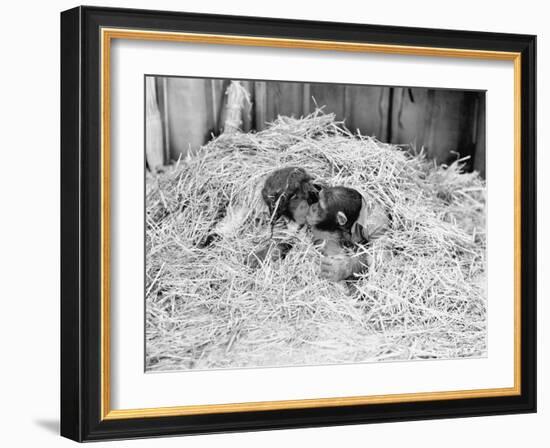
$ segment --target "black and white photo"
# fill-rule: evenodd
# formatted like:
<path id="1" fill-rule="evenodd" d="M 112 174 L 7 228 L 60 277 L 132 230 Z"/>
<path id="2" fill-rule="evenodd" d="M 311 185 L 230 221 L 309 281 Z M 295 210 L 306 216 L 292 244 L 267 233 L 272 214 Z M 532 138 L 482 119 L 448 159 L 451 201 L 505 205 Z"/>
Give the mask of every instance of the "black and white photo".
<path id="1" fill-rule="evenodd" d="M 487 356 L 487 304 L 485 116 L 485 91 L 431 88 L 157 76 L 145 76 L 145 369 L 149 372 L 340 364 L 374 362 L 478 358 Z"/>

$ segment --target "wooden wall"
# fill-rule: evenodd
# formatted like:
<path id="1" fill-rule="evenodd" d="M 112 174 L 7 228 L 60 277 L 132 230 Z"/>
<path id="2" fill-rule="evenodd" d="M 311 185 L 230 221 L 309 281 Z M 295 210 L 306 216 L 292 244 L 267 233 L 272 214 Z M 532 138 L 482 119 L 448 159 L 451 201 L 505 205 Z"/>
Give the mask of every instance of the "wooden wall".
<path id="1" fill-rule="evenodd" d="M 455 160 L 455 152 L 472 157 L 469 168 L 478 170 L 484 176 L 485 166 L 485 92 L 433 89 L 284 82 L 266 81 L 241 81 L 241 85 L 247 90 L 251 103 L 250 112 L 243 114 L 242 127 L 243 132 L 263 129 L 280 114 L 298 117 L 311 113 L 317 106 L 325 106 L 324 111 L 335 113 L 337 120 L 345 120 L 345 125 L 352 131 L 359 130 L 362 134 L 375 136 L 382 141 L 400 144 L 414 143 L 419 150 L 423 146 L 428 155 L 440 163 Z M 156 87 L 156 95 L 146 95 L 147 101 L 155 101 L 163 124 L 162 136 L 164 164 L 197 149 L 215 135 L 223 132 L 227 99 L 226 92 L 231 80 L 179 78 L 158 78 L 147 85 Z M 154 110 L 154 105 L 148 104 L 147 110 Z"/>

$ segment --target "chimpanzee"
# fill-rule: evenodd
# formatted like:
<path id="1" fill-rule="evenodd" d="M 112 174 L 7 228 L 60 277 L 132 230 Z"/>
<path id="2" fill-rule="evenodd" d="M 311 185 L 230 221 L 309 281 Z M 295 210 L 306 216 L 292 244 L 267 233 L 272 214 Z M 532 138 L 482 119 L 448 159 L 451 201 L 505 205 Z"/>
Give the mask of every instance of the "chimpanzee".
<path id="1" fill-rule="evenodd" d="M 284 216 L 300 225 L 305 224 L 308 211 L 310 205 L 318 201 L 319 186 L 313 184 L 312 178 L 303 168 L 293 167 L 285 167 L 277 170 L 270 174 L 266 180 L 262 192 L 262 196 L 272 216 L 272 222 L 275 222 L 279 217 Z"/>
<path id="2" fill-rule="evenodd" d="M 321 262 L 321 276 L 334 281 L 344 280 L 364 271 L 373 264 L 373 255 L 367 251 L 353 256 L 344 255 L 343 243 L 356 244 L 372 243 L 384 236 L 389 224 L 389 217 L 385 210 L 380 205 L 368 200 L 355 189 L 341 186 L 336 186 L 323 189 L 319 194 L 319 201 L 309 207 L 306 221 L 311 227 L 315 242 L 325 242 L 324 256 Z M 379 254 L 386 254 L 383 247 Z"/>
<path id="3" fill-rule="evenodd" d="M 297 230 L 305 224 L 310 205 L 316 203 L 321 186 L 315 184 L 312 177 L 303 168 L 295 167 L 286 167 L 277 170 L 270 174 L 266 180 L 262 192 L 262 197 L 269 209 L 271 226 L 271 238 L 258 250 L 247 257 L 247 264 L 252 267 L 257 267 L 270 253 L 272 259 L 284 258 L 292 246 L 292 241 L 287 230 L 290 223 L 295 223 Z"/>

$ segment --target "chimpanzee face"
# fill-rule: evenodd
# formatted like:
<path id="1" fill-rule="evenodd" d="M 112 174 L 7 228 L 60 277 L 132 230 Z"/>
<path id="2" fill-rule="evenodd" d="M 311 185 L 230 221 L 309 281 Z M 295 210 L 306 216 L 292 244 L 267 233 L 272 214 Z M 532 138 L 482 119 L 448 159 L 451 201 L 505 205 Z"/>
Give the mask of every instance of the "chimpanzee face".
<path id="1" fill-rule="evenodd" d="M 287 200 L 285 200 L 285 206 L 281 208 L 279 201 L 270 201 L 268 204 L 270 214 L 274 213 L 275 208 L 278 208 L 280 215 L 285 216 L 294 221 L 298 224 L 301 225 L 305 224 L 309 208 L 310 207 L 307 199 L 304 194 L 298 193 L 293 195 Z"/>
<path id="2" fill-rule="evenodd" d="M 291 217 L 297 224 L 302 225 L 306 223 L 306 218 L 307 218 L 310 207 L 306 198 L 305 198 L 295 194 L 290 199 L 288 205 L 288 210 Z"/>
<path id="3" fill-rule="evenodd" d="M 322 190 L 319 195 L 319 202 L 315 203 L 310 206 L 308 211 L 306 220 L 308 225 L 313 226 L 317 226 L 327 220 L 328 214 L 326 203 Z"/>
<path id="4" fill-rule="evenodd" d="M 310 206 L 306 220 L 309 225 L 319 230 L 328 231 L 341 231 L 349 228 L 354 221 L 358 218 L 362 204 L 362 199 L 360 194 L 355 190 L 341 186 L 332 187 L 326 188 L 319 193 L 319 202 Z M 352 220 L 350 222 L 349 216 Z"/>
<path id="5" fill-rule="evenodd" d="M 269 209 L 270 214 L 275 220 L 280 216 L 285 216 L 300 225 L 305 224 L 310 204 L 317 201 L 317 195 L 320 188 L 315 185 L 311 182 L 311 178 L 304 169 L 295 167 L 287 167 L 275 171 L 267 178 L 262 191 L 262 196 Z"/>

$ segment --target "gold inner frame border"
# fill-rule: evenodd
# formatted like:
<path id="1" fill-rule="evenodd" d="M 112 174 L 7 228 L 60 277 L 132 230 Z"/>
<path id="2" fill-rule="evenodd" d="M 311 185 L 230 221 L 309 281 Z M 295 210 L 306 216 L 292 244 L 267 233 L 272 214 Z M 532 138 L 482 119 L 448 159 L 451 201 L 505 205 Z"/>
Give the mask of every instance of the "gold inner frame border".
<path id="1" fill-rule="evenodd" d="M 101 330 L 100 347 L 101 365 L 100 380 L 101 392 L 100 419 L 105 420 L 193 415 L 223 413 L 315 408 L 375 404 L 416 402 L 441 400 L 512 396 L 521 394 L 521 174 L 521 53 L 464 49 L 313 40 L 253 37 L 247 36 L 152 31 L 135 29 L 101 28 L 101 149 L 101 290 Z M 514 65 L 514 363 L 514 387 L 449 391 L 360 396 L 216 404 L 126 409 L 111 409 L 110 326 L 110 114 L 110 51 L 112 39 L 121 39 L 267 47 L 392 54 L 420 56 L 445 57 L 513 61 Z"/>

